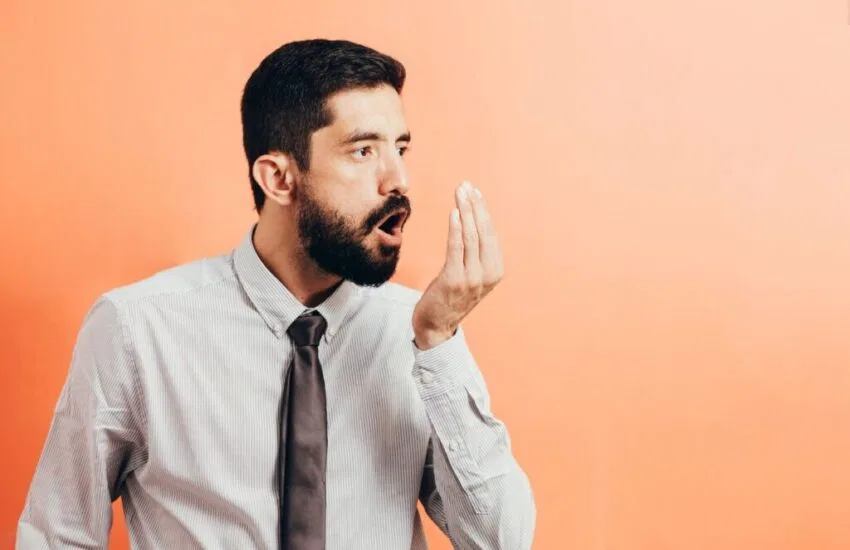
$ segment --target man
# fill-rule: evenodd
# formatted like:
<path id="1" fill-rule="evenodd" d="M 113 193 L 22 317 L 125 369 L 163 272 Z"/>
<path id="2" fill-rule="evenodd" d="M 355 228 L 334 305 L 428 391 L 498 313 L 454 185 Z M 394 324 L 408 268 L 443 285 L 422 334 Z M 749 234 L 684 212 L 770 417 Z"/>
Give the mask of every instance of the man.
<path id="1" fill-rule="evenodd" d="M 512 456 L 507 429 L 491 412 L 486 384 L 465 342 L 460 322 L 501 278 L 503 267 L 498 241 L 481 194 L 466 183 L 457 189 L 444 267 L 423 293 L 389 282 L 399 259 L 402 230 L 411 211 L 403 156 L 410 140 L 400 99 L 406 69 L 392 58 L 348 41 L 311 40 L 289 43 L 266 57 L 248 80 L 242 100 L 244 143 L 259 220 L 230 254 L 182 265 L 99 297 L 85 319 L 18 527 L 18 549 L 106 548 L 111 524 L 111 503 L 121 496 L 133 549 L 274 549 L 421 549 L 426 547 L 417 501 L 457 548 L 522 549 L 530 547 L 537 514 L 527 477 Z"/>

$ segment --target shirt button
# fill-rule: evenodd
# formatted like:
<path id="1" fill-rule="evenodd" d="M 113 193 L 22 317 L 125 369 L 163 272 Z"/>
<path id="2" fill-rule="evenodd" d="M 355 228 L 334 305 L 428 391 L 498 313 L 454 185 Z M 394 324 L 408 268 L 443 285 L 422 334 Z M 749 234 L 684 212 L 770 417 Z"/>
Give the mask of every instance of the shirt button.
<path id="1" fill-rule="evenodd" d="M 453 452 L 457 451 L 459 447 L 458 443 L 455 441 L 450 441 L 449 444 L 449 450 Z"/>
<path id="2" fill-rule="evenodd" d="M 430 384 L 433 380 L 433 376 L 430 372 L 426 371 L 423 371 L 420 376 L 421 380 L 424 384 Z"/>

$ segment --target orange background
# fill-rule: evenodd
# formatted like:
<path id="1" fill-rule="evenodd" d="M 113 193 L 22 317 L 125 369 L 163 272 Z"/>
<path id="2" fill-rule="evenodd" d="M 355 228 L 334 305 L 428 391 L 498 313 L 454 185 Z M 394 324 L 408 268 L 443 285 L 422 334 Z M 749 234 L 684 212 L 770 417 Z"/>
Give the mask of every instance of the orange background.
<path id="1" fill-rule="evenodd" d="M 494 409 L 510 428 L 515 452 L 532 479 L 539 510 L 536 549 L 847 549 L 850 545 L 850 36 L 847 0 L 708 0 L 495 2 L 312 2 L 228 1 L 72 2 L 5 0 L 0 3 L 0 168 L 3 267 L 0 271 L 1 450 L 0 548 L 9 548 L 83 315 L 99 293 L 181 262 L 234 247 L 254 217 L 241 147 L 238 105 L 242 84 L 262 57 L 284 41 L 314 36 L 344 37 L 364 42 L 399 57 L 410 70 L 405 100 L 415 143 L 409 158 L 414 210 L 398 280 L 422 289 L 440 266 L 453 187 L 464 177 L 483 187 L 504 240 L 508 277 L 467 321 L 467 333 L 493 393 Z M 126 549 L 125 525 L 117 515 L 112 548 Z M 435 549 L 449 547 L 431 526 Z"/>

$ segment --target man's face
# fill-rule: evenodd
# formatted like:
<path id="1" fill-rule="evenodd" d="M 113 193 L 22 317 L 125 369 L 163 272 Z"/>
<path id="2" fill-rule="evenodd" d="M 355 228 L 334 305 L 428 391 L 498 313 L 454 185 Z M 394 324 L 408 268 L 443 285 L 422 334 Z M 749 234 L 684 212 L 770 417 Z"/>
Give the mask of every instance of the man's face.
<path id="1" fill-rule="evenodd" d="M 402 157 L 410 140 L 399 95 L 391 86 L 384 86 L 374 89 L 347 90 L 330 97 L 327 104 L 334 122 L 312 134 L 309 172 L 301 177 L 297 191 L 299 236 L 306 252 L 322 270 L 342 277 L 360 285 L 378 286 L 390 279 L 396 269 L 400 253 L 402 229 L 411 211 L 407 193 L 407 176 Z"/>

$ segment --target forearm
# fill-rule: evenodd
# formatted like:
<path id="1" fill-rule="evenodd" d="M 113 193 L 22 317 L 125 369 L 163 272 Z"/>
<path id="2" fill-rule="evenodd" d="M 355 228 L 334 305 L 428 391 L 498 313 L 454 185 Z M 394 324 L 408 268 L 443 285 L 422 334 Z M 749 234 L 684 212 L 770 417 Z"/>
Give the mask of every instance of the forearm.
<path id="1" fill-rule="evenodd" d="M 45 550 L 55 548 L 106 550 L 112 517 L 106 472 L 90 427 L 65 413 L 62 409 L 58 409 L 50 428 L 43 451 L 37 465 L 18 524 L 16 548 L 20 550 Z"/>
<path id="2" fill-rule="evenodd" d="M 509 435 L 505 426 L 490 410 L 489 397 L 485 383 L 463 339 L 463 333 L 459 333 L 432 350 L 417 353 L 415 372 L 416 382 L 433 430 L 433 476 L 437 493 L 428 501 L 429 511 L 438 523 L 443 520 L 444 528 L 455 544 L 462 548 L 513 549 L 530 548 L 536 519 L 536 508 L 528 479 L 512 453 Z"/>

